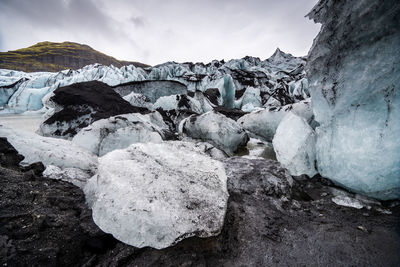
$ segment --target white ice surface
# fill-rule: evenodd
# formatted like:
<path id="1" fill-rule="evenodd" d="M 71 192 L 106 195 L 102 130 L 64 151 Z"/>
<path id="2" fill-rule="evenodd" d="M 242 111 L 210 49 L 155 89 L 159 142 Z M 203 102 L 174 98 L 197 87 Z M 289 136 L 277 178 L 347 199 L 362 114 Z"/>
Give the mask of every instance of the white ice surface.
<path id="1" fill-rule="evenodd" d="M 88 202 L 92 207 L 94 221 L 103 231 L 110 233 L 120 241 L 136 247 L 150 246 L 159 249 L 170 246 L 185 238 L 193 236 L 207 237 L 219 234 L 223 224 L 228 200 L 227 179 L 223 163 L 212 159 L 192 143 L 174 141 L 160 143 L 134 144 L 123 150 L 116 150 L 100 158 L 98 174 L 91 179 L 85 189 Z"/>

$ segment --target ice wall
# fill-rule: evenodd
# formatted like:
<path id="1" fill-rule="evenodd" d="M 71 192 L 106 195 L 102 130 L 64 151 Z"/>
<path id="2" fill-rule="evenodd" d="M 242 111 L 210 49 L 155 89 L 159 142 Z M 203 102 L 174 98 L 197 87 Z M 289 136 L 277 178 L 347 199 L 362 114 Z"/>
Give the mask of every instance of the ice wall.
<path id="1" fill-rule="evenodd" d="M 400 2 L 396 0 L 373 0 L 345 1 L 321 0 L 307 16 L 323 25 L 310 50 L 306 69 L 315 117 L 320 124 L 317 129 L 317 142 L 316 149 L 319 173 L 350 189 L 383 199 L 400 198 L 400 96 L 399 92 L 400 78 Z"/>

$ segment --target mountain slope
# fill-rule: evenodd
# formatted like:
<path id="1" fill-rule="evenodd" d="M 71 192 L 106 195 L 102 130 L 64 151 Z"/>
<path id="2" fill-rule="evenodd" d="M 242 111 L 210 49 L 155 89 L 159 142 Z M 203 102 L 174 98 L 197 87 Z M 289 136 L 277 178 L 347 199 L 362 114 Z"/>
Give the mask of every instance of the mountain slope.
<path id="1" fill-rule="evenodd" d="M 78 69 L 90 64 L 97 63 L 105 65 L 112 65 L 119 67 L 132 64 L 139 67 L 148 67 L 148 65 L 137 62 L 120 61 L 114 58 L 97 51 L 86 45 L 70 42 L 57 43 L 51 42 L 41 42 L 29 47 L 7 52 L 0 52 L 0 68 L 18 70 L 27 72 L 48 71 L 54 72 L 66 69 Z"/>

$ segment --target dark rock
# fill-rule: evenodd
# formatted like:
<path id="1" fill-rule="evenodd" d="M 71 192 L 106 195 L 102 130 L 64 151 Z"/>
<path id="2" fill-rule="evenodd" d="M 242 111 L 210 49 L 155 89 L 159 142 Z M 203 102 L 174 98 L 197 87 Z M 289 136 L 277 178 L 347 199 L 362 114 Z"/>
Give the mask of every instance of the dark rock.
<path id="1" fill-rule="evenodd" d="M 235 99 L 240 99 L 242 97 L 246 90 L 246 88 L 244 88 L 240 90 L 236 90 L 235 93 Z"/>
<path id="2" fill-rule="evenodd" d="M 214 110 L 226 116 L 227 117 L 232 119 L 236 121 L 241 117 L 245 115 L 247 113 L 239 109 L 232 109 L 220 106 L 216 107 L 215 106 Z"/>
<path id="3" fill-rule="evenodd" d="M 5 137 L 0 137 L 0 166 L 8 168 L 18 169 L 19 168 L 19 164 L 24 158 L 24 156 L 20 155 L 16 149 L 9 143 Z"/>
<path id="4" fill-rule="evenodd" d="M 218 100 L 220 97 L 221 96 L 219 90 L 216 88 L 210 88 L 205 91 L 204 92 L 204 96 L 213 104 L 217 106 L 219 105 Z"/>
<path id="5" fill-rule="evenodd" d="M 269 78 L 264 72 L 258 71 L 251 71 L 243 69 L 230 69 L 232 78 L 238 82 L 244 88 L 249 86 L 254 87 L 258 87 L 263 84 L 265 84 L 268 82 Z M 250 60 L 250 57 L 246 58 Z"/>
<path id="6" fill-rule="evenodd" d="M 90 251 L 97 254 L 99 253 L 104 254 L 106 251 L 111 250 L 115 247 L 118 242 L 111 234 L 109 234 L 103 233 L 105 234 L 100 234 L 96 236 L 90 237 L 86 240 L 85 245 L 86 248 Z"/>
<path id="7" fill-rule="evenodd" d="M 45 169 L 45 167 L 42 162 L 35 162 L 37 163 L 33 163 L 27 166 L 23 167 L 23 170 L 24 172 L 31 171 L 36 175 L 42 175 L 42 174 Z"/>
<path id="8" fill-rule="evenodd" d="M 177 110 L 163 110 L 162 108 L 158 108 L 157 110 L 162 116 L 164 121 L 169 127 L 171 131 L 171 134 L 167 134 L 168 137 L 169 135 L 172 139 L 170 140 L 177 140 L 178 136 L 177 132 L 177 128 L 180 122 L 181 121 L 186 118 L 192 115 L 198 115 L 198 114 L 192 111 L 187 109 Z"/>
<path id="9" fill-rule="evenodd" d="M 126 101 L 109 86 L 101 82 L 95 81 L 78 83 L 56 89 L 50 100 L 62 108 L 45 121 L 40 128 L 43 135 L 48 136 L 73 137 L 79 130 L 87 126 L 94 121 L 121 114 L 132 113 L 148 113 L 149 111 L 145 108 L 132 106 L 129 102 Z"/>
<path id="10" fill-rule="evenodd" d="M 86 207 L 84 194 L 78 187 L 63 181 L 44 178 L 35 174 L 42 167 L 37 163 L 30 166 L 30 170 L 26 172 L 0 167 L 0 266 L 81 266 L 100 253 L 113 249 L 117 241 L 111 236 L 104 234 L 94 223 L 91 216 L 91 211 Z M 25 179 L 27 174 L 37 177 L 34 179 Z M 0 142 L 4 147 L 4 141 Z"/>
<path id="11" fill-rule="evenodd" d="M 188 95 L 177 95 L 176 98 L 177 96 L 178 104 L 178 108 L 181 109 L 188 109 L 188 111 L 191 107 L 190 106 L 189 100 L 187 96 Z"/>

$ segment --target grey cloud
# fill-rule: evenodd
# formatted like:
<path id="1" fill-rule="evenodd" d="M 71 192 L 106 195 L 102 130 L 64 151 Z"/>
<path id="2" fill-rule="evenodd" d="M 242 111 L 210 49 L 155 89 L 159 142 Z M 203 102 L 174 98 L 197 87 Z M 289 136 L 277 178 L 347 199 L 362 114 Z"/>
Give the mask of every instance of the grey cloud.
<path id="1" fill-rule="evenodd" d="M 59 40 L 63 36 L 68 40 L 87 44 L 103 52 L 120 59 L 140 61 L 151 64 L 156 64 L 168 61 L 209 61 L 213 59 L 229 59 L 249 55 L 268 58 L 278 46 L 283 50 L 298 56 L 307 54 L 319 27 L 304 17 L 318 0 L 189 0 L 42 0 L 0 0 L 0 34 L 3 38 L 3 44 L 0 48 L 12 50 L 26 45 L 28 41 L 32 44 L 38 41 L 49 40 Z"/>
<path id="2" fill-rule="evenodd" d="M 6 10 L 8 16 L 14 16 L 20 19 L 20 24 L 26 23 L 43 28 L 55 28 L 65 30 L 86 30 L 92 33 L 105 33 L 113 35 L 113 30 L 111 26 L 112 19 L 102 12 L 92 0 L 66 0 L 37 0 L 33 1 L 29 0 L 4 0 L 0 2 L 0 9 Z"/>
<path id="3" fill-rule="evenodd" d="M 132 16 L 130 20 L 135 26 L 140 27 L 142 27 L 146 25 L 146 21 L 145 21 L 144 17 L 138 16 L 133 16 L 133 18 Z"/>

